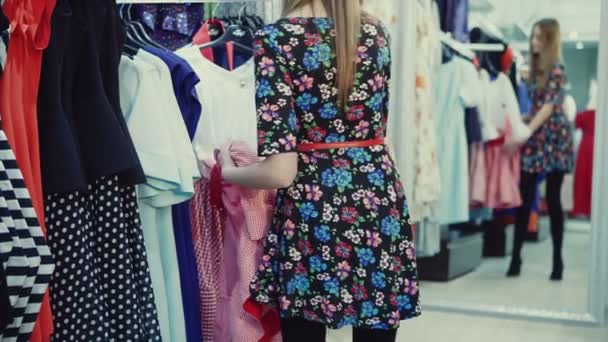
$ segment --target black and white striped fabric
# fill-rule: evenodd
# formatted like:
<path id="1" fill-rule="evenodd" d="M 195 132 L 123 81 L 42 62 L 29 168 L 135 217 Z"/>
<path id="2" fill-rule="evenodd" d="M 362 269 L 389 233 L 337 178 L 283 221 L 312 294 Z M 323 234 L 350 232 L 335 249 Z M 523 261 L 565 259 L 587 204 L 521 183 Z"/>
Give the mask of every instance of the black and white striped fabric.
<path id="1" fill-rule="evenodd" d="M 0 129 L 0 264 L 4 269 L 6 287 L 12 316 L 8 324 L 0 333 L 0 342 L 28 341 L 34 327 L 41 305 L 42 299 L 47 289 L 54 267 L 53 260 L 32 205 L 29 194 L 11 148 L 3 131 Z"/>

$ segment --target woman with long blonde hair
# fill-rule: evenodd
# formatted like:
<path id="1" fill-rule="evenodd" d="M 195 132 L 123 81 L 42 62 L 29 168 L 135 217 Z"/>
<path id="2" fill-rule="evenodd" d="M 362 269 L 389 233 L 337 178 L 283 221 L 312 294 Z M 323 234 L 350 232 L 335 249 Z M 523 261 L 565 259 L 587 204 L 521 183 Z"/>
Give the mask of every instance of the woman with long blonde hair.
<path id="1" fill-rule="evenodd" d="M 363 13 L 359 0 L 286 0 L 284 18 L 256 33 L 256 89 L 259 155 L 266 159 L 249 167 L 236 168 L 227 150 L 221 151 L 222 176 L 227 183 L 256 188 L 279 188 L 274 218 L 257 275 L 251 284 L 251 299 L 258 305 L 269 305 L 280 312 L 284 342 L 324 342 L 327 328 L 354 327 L 354 342 L 394 342 L 400 321 L 418 316 L 420 312 L 415 253 L 404 190 L 384 142 L 387 121 L 391 62 L 389 33 L 378 19 Z"/>
<path id="2" fill-rule="evenodd" d="M 519 276 L 522 264 L 521 251 L 525 240 L 532 203 L 535 197 L 537 180 L 542 173 L 546 176 L 546 196 L 551 225 L 551 231 L 553 243 L 553 268 L 550 276 L 551 280 L 561 280 L 564 268 L 562 249 L 564 230 L 564 214 L 561 203 L 561 189 L 565 174 L 571 172 L 574 164 L 573 141 L 573 129 L 564 111 L 564 104 L 566 79 L 561 50 L 561 35 L 559 23 L 556 19 L 542 19 L 533 26 L 530 43 L 530 63 L 531 67 L 529 84 L 533 102 L 533 115 L 530 119 L 529 128 L 533 133 L 522 149 L 520 190 L 523 202 L 517 213 L 513 255 L 507 276 Z"/>

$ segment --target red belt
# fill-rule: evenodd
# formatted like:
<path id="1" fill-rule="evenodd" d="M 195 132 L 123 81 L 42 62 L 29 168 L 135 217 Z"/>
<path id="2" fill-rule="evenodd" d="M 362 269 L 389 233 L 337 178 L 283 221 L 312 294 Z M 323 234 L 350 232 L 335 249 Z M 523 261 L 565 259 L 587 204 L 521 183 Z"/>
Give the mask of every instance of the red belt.
<path id="1" fill-rule="evenodd" d="M 376 146 L 380 145 L 384 145 L 384 138 L 380 138 L 376 139 L 364 140 L 357 141 L 353 141 L 330 143 L 320 143 L 300 144 L 296 147 L 298 152 L 310 152 L 318 150 L 340 149 L 347 148 L 356 148 Z"/>

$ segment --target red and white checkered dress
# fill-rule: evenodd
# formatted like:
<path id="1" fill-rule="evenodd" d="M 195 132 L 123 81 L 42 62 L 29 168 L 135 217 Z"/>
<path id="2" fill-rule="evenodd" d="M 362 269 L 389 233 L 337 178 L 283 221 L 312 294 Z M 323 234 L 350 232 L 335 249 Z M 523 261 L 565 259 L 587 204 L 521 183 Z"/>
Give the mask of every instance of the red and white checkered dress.
<path id="1" fill-rule="evenodd" d="M 275 191 L 249 189 L 234 185 L 222 184 L 218 187 L 218 172 L 210 172 L 210 177 L 201 179 L 196 185 L 196 193 L 192 202 L 192 213 L 193 235 L 201 292 L 201 316 L 204 341 L 224 342 L 222 341 L 258 342 L 264 334 L 261 322 L 243 310 L 243 304 L 249 297 L 249 284 L 257 270 L 263 250 L 263 242 L 272 219 L 275 199 Z M 230 149 L 233 160 L 240 167 L 250 165 L 259 161 L 257 155 L 244 144 L 234 143 Z M 217 199 L 222 202 L 218 207 Z M 275 341 L 281 338 L 276 336 Z M 218 197 L 217 191 L 221 191 Z"/>

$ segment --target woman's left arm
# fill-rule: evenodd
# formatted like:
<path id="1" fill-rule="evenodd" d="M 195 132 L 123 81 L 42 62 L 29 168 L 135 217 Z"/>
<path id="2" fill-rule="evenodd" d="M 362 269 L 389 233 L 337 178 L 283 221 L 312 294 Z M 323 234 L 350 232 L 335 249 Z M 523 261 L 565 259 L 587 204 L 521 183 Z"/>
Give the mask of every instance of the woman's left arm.
<path id="1" fill-rule="evenodd" d="M 565 86 L 566 80 L 564 72 L 564 66 L 561 64 L 556 64 L 551 71 L 548 78 L 545 88 L 545 96 L 543 102 L 545 103 L 533 118 L 528 125 L 531 131 L 534 132 L 542 126 L 553 114 L 557 106 L 562 106 L 565 98 Z"/>
<path id="2" fill-rule="evenodd" d="M 244 167 L 237 167 L 231 159 L 228 146 L 224 147 L 219 155 L 219 161 L 222 168 L 222 176 L 225 182 L 249 188 L 258 189 L 277 189 L 290 187 L 297 175 L 297 153 L 285 153 L 275 154 L 268 157 L 261 162 Z"/>
<path id="3" fill-rule="evenodd" d="M 298 164 L 297 143 L 300 126 L 299 118 L 295 110 L 294 89 L 286 52 L 284 50 L 288 38 L 276 25 L 269 25 L 256 33 L 255 42 L 255 61 L 257 122 L 258 142 L 258 155 L 265 158 L 261 162 L 245 167 L 236 167 L 233 163 L 228 145 L 223 147 L 219 157 L 222 168 L 222 178 L 228 183 L 256 189 L 272 189 L 285 188 L 291 185 L 296 177 Z"/>

